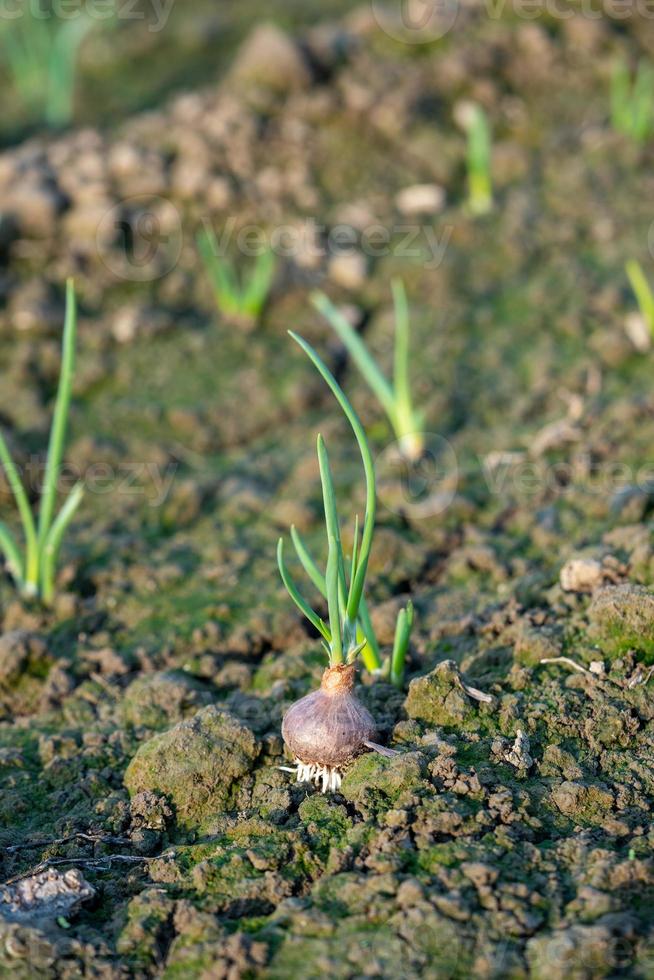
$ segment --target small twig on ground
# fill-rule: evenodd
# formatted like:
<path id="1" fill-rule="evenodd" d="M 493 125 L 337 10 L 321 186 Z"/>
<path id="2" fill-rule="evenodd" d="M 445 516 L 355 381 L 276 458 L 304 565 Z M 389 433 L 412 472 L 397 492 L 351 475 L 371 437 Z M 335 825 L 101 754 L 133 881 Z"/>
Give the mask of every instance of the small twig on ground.
<path id="1" fill-rule="evenodd" d="M 78 857 L 49 859 L 28 870 L 17 875 L 7 880 L 3 885 L 10 885 L 20 880 L 34 876 L 52 867 L 65 864 L 82 865 L 99 870 L 109 870 L 107 865 L 113 862 L 126 863 L 140 863 L 155 860 L 157 857 L 152 857 L 129 855 L 106 855 L 99 858 L 82 858 Z"/>
<path id="2" fill-rule="evenodd" d="M 630 679 L 627 684 L 628 689 L 632 689 L 638 686 L 648 683 L 654 673 L 654 666 L 651 666 L 645 674 L 640 668 Z"/>
<path id="3" fill-rule="evenodd" d="M 96 843 L 120 845 L 129 844 L 128 839 L 119 837 L 96 835 L 89 834 L 84 832 L 77 832 L 61 838 L 28 841 L 13 845 L 9 845 L 4 848 L 7 853 L 14 853 L 18 851 L 37 848 L 62 845 L 77 840 L 82 840 L 89 843 Z"/>
<path id="4" fill-rule="evenodd" d="M 564 664 L 579 672 L 592 676 L 597 676 L 596 674 L 566 656 L 560 656 L 558 657 L 540 659 L 540 664 Z"/>
<path id="5" fill-rule="evenodd" d="M 460 678 L 459 679 L 462 687 L 465 693 L 474 700 L 485 703 L 492 703 L 494 700 L 493 696 L 467 684 Z"/>

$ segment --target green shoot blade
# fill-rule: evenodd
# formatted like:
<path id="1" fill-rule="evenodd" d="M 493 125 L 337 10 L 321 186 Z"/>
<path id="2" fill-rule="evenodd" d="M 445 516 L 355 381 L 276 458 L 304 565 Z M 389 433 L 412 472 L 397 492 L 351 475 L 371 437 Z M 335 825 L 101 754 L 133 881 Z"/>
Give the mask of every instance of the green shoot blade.
<path id="1" fill-rule="evenodd" d="M 56 567 L 61 546 L 65 532 L 78 508 L 83 498 L 84 488 L 82 483 L 78 483 L 71 492 L 53 523 L 47 537 L 42 556 L 41 583 L 41 593 L 43 601 L 48 605 L 52 603 L 54 596 Z"/>
<path id="2" fill-rule="evenodd" d="M 227 257 L 220 254 L 218 243 L 213 229 L 206 227 L 197 234 L 197 245 L 199 253 L 211 282 L 217 307 L 225 316 L 245 317 L 256 320 L 261 314 L 272 285 L 276 265 L 274 253 L 269 249 L 257 257 L 250 272 L 240 274 Z"/>
<path id="3" fill-rule="evenodd" d="M 355 515 L 355 519 L 353 540 L 351 557 L 350 574 L 350 580 L 354 579 L 356 575 L 358 556 L 359 534 L 359 524 L 358 515 Z"/>
<path id="4" fill-rule="evenodd" d="M 337 552 L 339 584 L 344 593 L 346 586 L 343 556 L 335 493 L 327 450 L 322 436 L 318 434 L 317 443 L 317 448 L 323 497 L 325 521 L 328 540 L 333 536 Z"/>
<path id="5" fill-rule="evenodd" d="M 365 647 L 366 643 L 365 638 L 361 642 L 357 642 L 355 646 L 351 647 L 348 652 L 346 660 L 347 664 L 350 665 L 355 662 L 356 659 Z"/>
<path id="6" fill-rule="evenodd" d="M 654 294 L 646 277 L 641 265 L 637 260 L 631 259 L 626 262 L 625 266 L 625 270 L 628 277 L 642 316 L 645 320 L 650 331 L 654 336 Z"/>
<path id="7" fill-rule="evenodd" d="M 259 317 L 267 300 L 273 281 L 276 263 L 274 253 L 268 249 L 257 257 L 243 294 L 243 306 L 246 312 L 253 317 Z"/>
<path id="8" fill-rule="evenodd" d="M 325 578 L 314 561 L 297 529 L 293 525 L 290 532 L 297 556 L 303 568 L 311 581 L 321 595 L 326 599 L 327 595 Z"/>
<path id="9" fill-rule="evenodd" d="M 339 546 L 333 534 L 329 534 L 329 539 L 326 581 L 331 638 L 331 645 L 330 666 L 335 666 L 343 663 L 343 644 L 339 597 L 339 569 L 340 551 Z"/>
<path id="10" fill-rule="evenodd" d="M 391 284 L 395 314 L 394 386 L 396 400 L 411 404 L 411 395 L 409 377 L 409 359 L 410 327 L 408 306 L 406 292 L 403 283 L 400 279 L 394 279 Z"/>
<path id="11" fill-rule="evenodd" d="M 393 424 L 395 416 L 395 400 L 392 388 L 369 353 L 359 334 L 355 331 L 342 313 L 334 306 L 326 295 L 320 292 L 315 292 L 311 297 L 313 305 L 327 320 L 339 337 L 369 386 L 378 399 Z"/>
<path id="12" fill-rule="evenodd" d="M 16 583 L 22 588 L 23 583 L 23 574 L 22 559 L 19 548 L 14 537 L 6 525 L 0 521 L 0 553 L 4 554 L 8 570 Z"/>
<path id="13" fill-rule="evenodd" d="M 637 142 L 646 142 L 651 130 L 652 118 L 652 107 L 654 99 L 654 72 L 642 61 L 639 65 L 632 92 L 632 104 L 631 108 L 632 118 L 632 135 Z"/>
<path id="14" fill-rule="evenodd" d="M 220 256 L 218 243 L 213 229 L 204 228 L 198 235 L 197 239 L 198 249 L 204 265 L 211 282 L 216 303 L 220 311 L 228 315 L 239 313 L 239 300 L 240 286 L 234 270 L 225 256 Z"/>
<path id="15" fill-rule="evenodd" d="M 396 433 L 404 451 L 410 455 L 420 455 L 424 447 L 424 438 L 422 434 L 422 425 L 416 414 L 413 405 L 409 372 L 410 350 L 410 322 L 406 293 L 402 280 L 394 279 L 392 285 L 396 327 L 395 340 L 394 369 L 394 383 L 396 406 Z M 409 451 L 413 445 L 413 452 Z"/>
<path id="16" fill-rule="evenodd" d="M 407 654 L 414 616 L 413 604 L 409 602 L 406 609 L 402 609 L 398 616 L 393 649 L 391 657 L 390 680 L 396 687 L 402 687 L 404 680 L 406 653 Z"/>
<path id="17" fill-rule="evenodd" d="M 478 215 L 486 214 L 492 209 L 491 156 L 491 135 L 487 117 L 480 105 L 474 105 L 468 130 L 468 151 L 467 155 L 469 190 L 469 206 L 472 213 Z"/>
<path id="18" fill-rule="evenodd" d="M 351 623 L 356 621 L 363 592 L 374 531 L 376 508 L 376 490 L 374 464 L 363 426 L 351 405 L 334 377 L 312 346 L 301 337 L 290 330 L 290 335 L 303 349 L 332 391 L 351 426 L 360 450 L 366 479 L 366 508 L 357 570 L 355 579 L 351 582 L 346 611 L 347 618 Z"/>
<path id="19" fill-rule="evenodd" d="M 359 610 L 359 619 L 361 626 L 361 630 L 366 640 L 366 644 L 362 651 L 362 657 L 366 669 L 372 673 L 379 671 L 382 666 L 382 661 L 379 647 L 373 627 L 366 601 L 362 598 Z"/>
<path id="20" fill-rule="evenodd" d="M 296 528 L 292 525 L 291 530 L 291 535 L 297 555 L 305 571 L 312 582 L 323 598 L 327 599 L 327 589 L 325 577 L 320 571 L 314 560 L 308 551 L 304 542 Z M 339 596 L 340 610 L 346 607 L 346 599 L 345 584 L 339 581 Z"/>
<path id="21" fill-rule="evenodd" d="M 50 56 L 48 60 L 48 74 L 49 88 L 46 98 L 45 114 L 47 122 L 54 127 L 65 125 L 73 116 L 76 69 L 78 53 L 81 45 L 93 26 L 93 20 L 89 17 L 83 16 L 63 24 L 56 32 L 51 43 Z"/>
<path id="22" fill-rule="evenodd" d="M 43 487 L 39 511 L 38 532 L 38 542 L 39 554 L 42 555 L 52 523 L 57 495 L 57 487 L 63 454 L 68 418 L 69 414 L 75 365 L 75 355 L 77 324 L 76 300 L 73 279 L 68 279 L 66 290 L 66 309 L 62 348 L 62 359 L 59 384 L 50 436 Z"/>
<path id="23" fill-rule="evenodd" d="M 35 594 L 38 590 L 38 571 L 39 565 L 38 542 L 35 524 L 27 494 L 3 436 L 0 432 L 0 462 L 3 466 L 20 515 L 26 542 L 26 557 L 24 570 L 25 588 L 31 594 Z"/>
<path id="24" fill-rule="evenodd" d="M 491 139 L 489 126 L 485 112 L 479 105 L 475 105 L 472 110 L 469 129 L 468 156 L 469 169 L 472 173 L 484 176 L 488 175 L 490 168 Z"/>
<path id="25" fill-rule="evenodd" d="M 278 566 L 283 583 L 287 590 L 291 598 L 303 614 L 319 633 L 327 643 L 331 645 L 332 639 L 331 634 L 329 629 L 322 619 L 315 613 L 301 595 L 295 585 L 285 564 L 283 554 L 283 540 L 281 537 L 278 542 L 277 553 L 277 558 Z"/>
<path id="26" fill-rule="evenodd" d="M 360 626 L 357 631 L 357 640 L 365 639 L 366 643 L 362 652 L 362 657 L 366 669 L 372 672 L 378 671 L 382 664 L 380 650 L 376 639 L 365 599 L 362 598 L 359 611 Z M 291 535 L 297 555 L 306 573 L 316 588 L 325 599 L 327 598 L 326 584 L 325 579 L 309 552 L 302 538 L 296 528 L 291 526 Z M 355 522 L 355 540 L 358 540 L 358 517 Z M 342 601 L 342 606 L 346 605 Z"/>

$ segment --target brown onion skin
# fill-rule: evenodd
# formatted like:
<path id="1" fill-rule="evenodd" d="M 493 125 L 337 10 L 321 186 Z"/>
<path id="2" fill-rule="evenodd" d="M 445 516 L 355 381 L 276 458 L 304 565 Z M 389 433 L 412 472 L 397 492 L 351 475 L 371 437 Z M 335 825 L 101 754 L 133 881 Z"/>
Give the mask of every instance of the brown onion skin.
<path id="1" fill-rule="evenodd" d="M 291 754 L 305 764 L 326 767 L 339 768 L 367 750 L 366 742 L 374 740 L 377 731 L 373 717 L 353 693 L 355 671 L 353 666 L 340 665 L 326 669 L 323 675 L 320 689 L 309 694 L 293 704 L 285 714 L 282 723 L 282 736 Z"/>

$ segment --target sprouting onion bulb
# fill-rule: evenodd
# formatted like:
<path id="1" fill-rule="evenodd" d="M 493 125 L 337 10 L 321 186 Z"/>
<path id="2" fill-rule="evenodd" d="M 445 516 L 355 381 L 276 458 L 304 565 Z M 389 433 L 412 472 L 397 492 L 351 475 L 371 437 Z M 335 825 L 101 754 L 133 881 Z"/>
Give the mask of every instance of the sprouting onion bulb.
<path id="1" fill-rule="evenodd" d="M 291 334 L 312 361 L 332 391 L 350 424 L 360 450 L 366 482 L 366 507 L 361 533 L 356 519 L 351 554 L 346 557 L 343 549 L 332 474 L 324 440 L 319 435 L 317 445 L 328 546 L 327 568 L 323 577 L 296 534 L 293 538 L 301 563 L 318 589 L 327 598 L 328 620 L 324 621 L 301 595 L 285 563 L 282 538 L 278 543 L 277 558 L 282 580 L 291 598 L 320 635 L 328 656 L 329 666 L 324 672 L 320 689 L 304 697 L 289 708 L 283 719 L 282 732 L 286 746 L 294 760 L 298 780 L 322 783 L 323 792 L 339 788 L 343 767 L 368 748 L 395 755 L 373 741 L 376 727 L 371 715 L 354 694 L 354 662 L 359 654 L 367 650 L 376 670 L 381 668 L 363 597 L 366 575 L 373 537 L 376 507 L 376 486 L 373 460 L 362 424 L 334 377 L 311 346 L 296 334 Z M 404 610 L 399 645 L 402 664 L 408 641 L 412 617 Z"/>
<path id="2" fill-rule="evenodd" d="M 282 724 L 283 740 L 298 764 L 298 779 L 321 781 L 325 790 L 339 788 L 341 770 L 353 759 L 375 745 L 376 726 L 373 717 L 354 694 L 354 666 L 338 665 L 326 669 L 323 675 L 320 689 L 309 694 L 293 704 L 285 714 Z"/>

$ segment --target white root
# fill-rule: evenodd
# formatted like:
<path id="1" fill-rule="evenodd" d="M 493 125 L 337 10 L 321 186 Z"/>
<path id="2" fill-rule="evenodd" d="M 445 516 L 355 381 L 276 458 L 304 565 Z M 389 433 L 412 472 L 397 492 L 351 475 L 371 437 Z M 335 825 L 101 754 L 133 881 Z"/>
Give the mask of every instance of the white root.
<path id="1" fill-rule="evenodd" d="M 279 766 L 279 770 L 295 774 L 298 782 L 311 782 L 321 787 L 322 793 L 335 792 L 340 788 L 342 780 L 342 773 L 337 768 L 304 763 L 296 758 L 294 767 Z"/>

